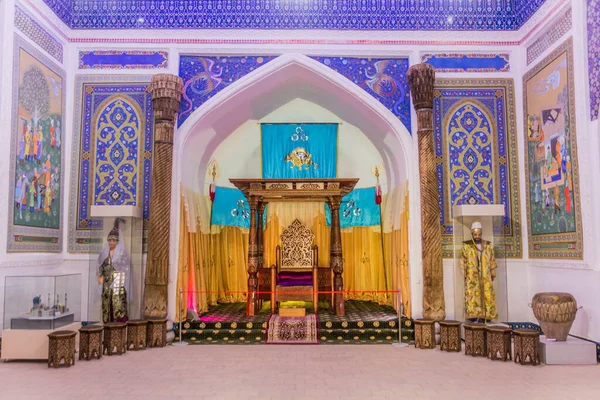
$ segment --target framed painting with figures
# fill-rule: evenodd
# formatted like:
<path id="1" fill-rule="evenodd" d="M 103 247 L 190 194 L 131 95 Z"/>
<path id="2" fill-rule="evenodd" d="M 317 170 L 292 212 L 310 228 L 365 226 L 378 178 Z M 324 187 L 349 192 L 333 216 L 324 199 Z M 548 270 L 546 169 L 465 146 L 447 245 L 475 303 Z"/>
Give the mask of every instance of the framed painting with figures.
<path id="1" fill-rule="evenodd" d="M 569 39 L 528 72 L 524 77 L 524 107 L 526 143 L 525 156 L 527 191 L 527 205 L 529 254 L 531 258 L 548 258 L 579 259 L 583 258 L 583 252 L 576 137 L 575 112 L 573 81 L 573 39 Z"/>
<path id="2" fill-rule="evenodd" d="M 14 51 L 11 159 L 8 241 L 7 246 L 8 251 L 62 252 L 62 169 L 63 165 L 64 89 L 65 75 L 63 71 L 43 54 L 16 35 Z"/>

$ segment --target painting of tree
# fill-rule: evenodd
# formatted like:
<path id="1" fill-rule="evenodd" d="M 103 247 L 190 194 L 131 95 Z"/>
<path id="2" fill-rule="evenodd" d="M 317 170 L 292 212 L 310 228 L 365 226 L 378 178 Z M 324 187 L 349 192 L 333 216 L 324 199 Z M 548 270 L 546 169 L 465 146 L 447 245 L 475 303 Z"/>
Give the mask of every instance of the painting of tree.
<path id="1" fill-rule="evenodd" d="M 36 65 L 32 65 L 23 73 L 23 82 L 19 89 L 19 102 L 22 108 L 29 112 L 33 121 L 33 125 L 37 127 L 39 120 L 48 118 L 50 108 L 50 92 L 47 79 L 41 69 Z"/>

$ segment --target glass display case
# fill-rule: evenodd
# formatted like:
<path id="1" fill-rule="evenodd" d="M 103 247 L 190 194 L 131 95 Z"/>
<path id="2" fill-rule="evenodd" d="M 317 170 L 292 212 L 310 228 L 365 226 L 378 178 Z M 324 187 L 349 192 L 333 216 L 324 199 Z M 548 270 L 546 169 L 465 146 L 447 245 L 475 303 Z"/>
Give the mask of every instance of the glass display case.
<path id="1" fill-rule="evenodd" d="M 97 323 L 122 322 L 132 319 L 137 319 L 141 317 L 141 308 L 143 284 L 142 280 L 143 276 L 142 250 L 143 221 L 140 208 L 127 206 L 91 206 L 91 213 L 94 223 L 90 240 L 89 262 L 88 321 Z"/>
<path id="2" fill-rule="evenodd" d="M 19 330 L 52 330 L 69 325 L 81 320 L 81 274 L 73 274 L 71 275 L 47 276 L 9 276 L 5 278 L 4 302 L 4 329 Z"/>
<path id="3" fill-rule="evenodd" d="M 505 257 L 506 249 L 505 230 L 506 218 L 503 205 L 462 205 L 453 207 L 454 263 L 454 293 L 455 319 L 461 321 L 493 323 L 508 321 L 508 301 L 506 261 Z"/>

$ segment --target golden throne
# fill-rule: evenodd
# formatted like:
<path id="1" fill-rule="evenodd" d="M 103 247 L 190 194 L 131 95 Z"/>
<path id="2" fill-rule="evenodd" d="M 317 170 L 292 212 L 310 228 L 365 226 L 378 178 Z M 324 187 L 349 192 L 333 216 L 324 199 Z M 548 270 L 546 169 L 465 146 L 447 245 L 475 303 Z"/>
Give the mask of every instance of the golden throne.
<path id="1" fill-rule="evenodd" d="M 313 243 L 315 235 L 296 218 L 289 227 L 285 229 L 280 237 L 282 245 L 276 246 L 276 265 L 271 267 L 271 313 L 275 312 L 276 304 L 282 301 L 304 301 L 313 302 L 314 312 L 318 312 L 318 248 Z"/>

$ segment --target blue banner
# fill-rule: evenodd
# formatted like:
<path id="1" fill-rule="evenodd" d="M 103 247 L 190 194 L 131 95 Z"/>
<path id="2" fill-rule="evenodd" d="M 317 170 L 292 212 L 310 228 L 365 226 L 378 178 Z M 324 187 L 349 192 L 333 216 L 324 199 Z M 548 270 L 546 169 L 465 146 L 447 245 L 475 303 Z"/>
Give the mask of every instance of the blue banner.
<path id="1" fill-rule="evenodd" d="M 380 208 L 375 201 L 375 186 L 368 188 L 355 189 L 342 199 L 342 203 L 339 210 L 340 216 L 340 224 L 341 228 L 375 226 L 380 224 Z M 326 220 L 327 226 L 331 226 L 331 212 L 327 204 L 326 206 Z"/>
<path id="2" fill-rule="evenodd" d="M 261 125 L 262 157 L 262 178 L 291 178 L 295 179 L 312 178 L 337 178 L 337 154 L 338 124 L 316 123 L 271 124 L 266 123 Z"/>
<path id="3" fill-rule="evenodd" d="M 211 224 L 217 226 L 233 226 L 248 229 L 250 228 L 250 210 L 248 202 L 245 196 L 240 190 L 233 188 L 221 187 L 217 186 L 215 190 L 215 197 L 212 208 Z M 263 229 L 267 228 L 266 227 L 267 207 L 265 207 L 263 218 Z"/>

